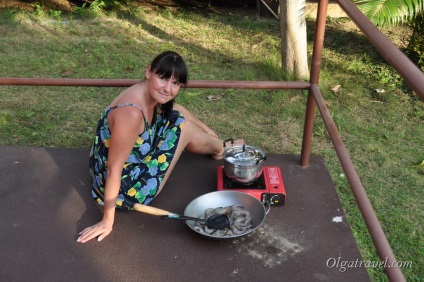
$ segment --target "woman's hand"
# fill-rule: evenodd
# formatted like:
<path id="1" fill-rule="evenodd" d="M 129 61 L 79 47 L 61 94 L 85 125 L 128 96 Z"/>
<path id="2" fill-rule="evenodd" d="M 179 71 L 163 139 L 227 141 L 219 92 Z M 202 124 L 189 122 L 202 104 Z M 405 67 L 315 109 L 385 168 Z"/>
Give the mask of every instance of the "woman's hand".
<path id="1" fill-rule="evenodd" d="M 77 238 L 77 242 L 84 243 L 98 236 L 98 241 L 100 241 L 105 238 L 105 237 L 111 233 L 113 225 L 113 221 L 112 223 L 110 223 L 104 220 L 103 220 L 98 223 L 92 226 L 86 228 L 78 234 L 80 235 L 78 239 Z"/>

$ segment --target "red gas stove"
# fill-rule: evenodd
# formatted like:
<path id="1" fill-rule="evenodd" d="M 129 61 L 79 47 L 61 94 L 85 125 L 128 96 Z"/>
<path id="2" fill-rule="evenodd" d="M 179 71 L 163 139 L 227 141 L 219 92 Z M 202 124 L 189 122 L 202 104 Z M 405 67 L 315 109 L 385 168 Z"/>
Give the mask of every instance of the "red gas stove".
<path id="1" fill-rule="evenodd" d="M 263 166 L 263 172 L 260 178 L 250 183 L 240 183 L 229 178 L 225 175 L 224 166 L 219 166 L 217 169 L 217 191 L 228 190 L 237 191 L 246 193 L 252 195 L 264 204 L 268 204 L 271 206 L 283 206 L 286 200 L 286 193 L 280 168 L 276 166 Z"/>

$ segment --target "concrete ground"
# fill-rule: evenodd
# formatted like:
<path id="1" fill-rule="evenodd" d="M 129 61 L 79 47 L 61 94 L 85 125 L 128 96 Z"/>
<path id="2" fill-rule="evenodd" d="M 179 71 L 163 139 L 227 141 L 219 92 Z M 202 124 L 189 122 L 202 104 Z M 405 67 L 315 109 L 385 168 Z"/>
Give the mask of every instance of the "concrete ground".
<path id="1" fill-rule="evenodd" d="M 271 208 L 263 224 L 249 235 L 233 240 L 212 240 L 195 233 L 183 222 L 164 220 L 157 217 L 136 212 L 117 212 L 113 232 L 101 242 L 93 240 L 85 244 L 77 243 L 78 232 L 87 226 L 96 223 L 101 217 L 101 213 L 92 200 L 90 194 L 91 182 L 88 171 L 88 149 L 17 147 L 0 147 L 0 174 L 2 181 L 0 186 L 1 260 L 0 281 L 228 281 L 370 281 L 365 268 L 339 268 L 343 263 L 362 260 L 342 207 L 322 158 L 312 155 L 310 167 L 304 168 L 299 166 L 299 155 L 269 155 L 266 165 L 275 165 L 281 168 L 287 193 L 287 201 L 284 206 Z M 199 196 L 216 190 L 216 167 L 224 163 L 207 157 L 184 153 L 164 190 L 150 205 L 179 213 L 183 212 L 188 203 Z"/>

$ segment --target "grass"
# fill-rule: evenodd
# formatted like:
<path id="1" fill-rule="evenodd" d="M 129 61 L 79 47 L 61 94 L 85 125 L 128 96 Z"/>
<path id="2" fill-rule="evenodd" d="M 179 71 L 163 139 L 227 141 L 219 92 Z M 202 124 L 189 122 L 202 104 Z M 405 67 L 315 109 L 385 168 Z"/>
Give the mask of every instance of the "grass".
<path id="1" fill-rule="evenodd" d="M 280 65 L 278 23 L 273 20 L 255 21 L 252 15 L 209 13 L 195 9 L 178 10 L 169 8 L 133 8 L 130 13 L 123 11 L 99 16 L 82 9 L 70 14 L 42 10 L 39 6 L 35 13 L 6 9 L 0 11 L 0 77 L 134 78 L 143 78 L 145 67 L 158 52 L 171 49 L 181 53 L 188 64 L 191 79 L 248 80 L 280 80 L 283 76 Z M 412 267 L 401 269 L 408 281 L 417 281 L 424 276 L 424 219 L 422 192 L 424 185 L 424 167 L 416 166 L 424 160 L 424 107 L 422 102 L 405 88 L 401 80 L 355 29 L 347 28 L 351 23 L 346 20 L 328 21 L 320 82 L 320 87 L 361 179 L 398 261 L 412 261 Z M 100 111 L 123 89 L 115 88 L 0 86 L 0 145 L 26 146 L 89 147 Z M 300 153 L 306 100 L 306 93 L 301 91 L 225 90 L 213 89 L 184 89 L 177 98 L 178 102 L 189 108 L 223 137 L 245 137 L 248 143 L 259 146 L 271 153 Z M 312 153 L 324 157 L 364 260 L 379 261 L 368 233 L 320 117 L 317 112 L 314 130 Z M 367 268 L 374 282 L 388 280 L 380 268 Z M 389 34 L 401 45 L 407 28 Z M 313 37 L 313 22 L 308 21 L 309 51 Z M 375 93 L 375 88 L 385 89 L 385 93 Z M 337 85 L 342 85 L 337 92 L 331 90 Z M 211 94 L 215 99 L 210 101 Z"/>

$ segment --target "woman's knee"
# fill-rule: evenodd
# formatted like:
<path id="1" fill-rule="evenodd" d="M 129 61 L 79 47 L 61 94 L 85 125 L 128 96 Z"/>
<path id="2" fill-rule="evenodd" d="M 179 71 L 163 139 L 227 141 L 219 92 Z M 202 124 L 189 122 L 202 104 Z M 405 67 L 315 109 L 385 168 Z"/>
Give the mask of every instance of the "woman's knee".
<path id="1" fill-rule="evenodd" d="M 182 124 L 181 129 L 181 139 L 191 139 L 188 137 L 192 136 L 195 131 L 195 129 L 196 125 L 192 122 L 191 121 L 186 119 Z"/>

